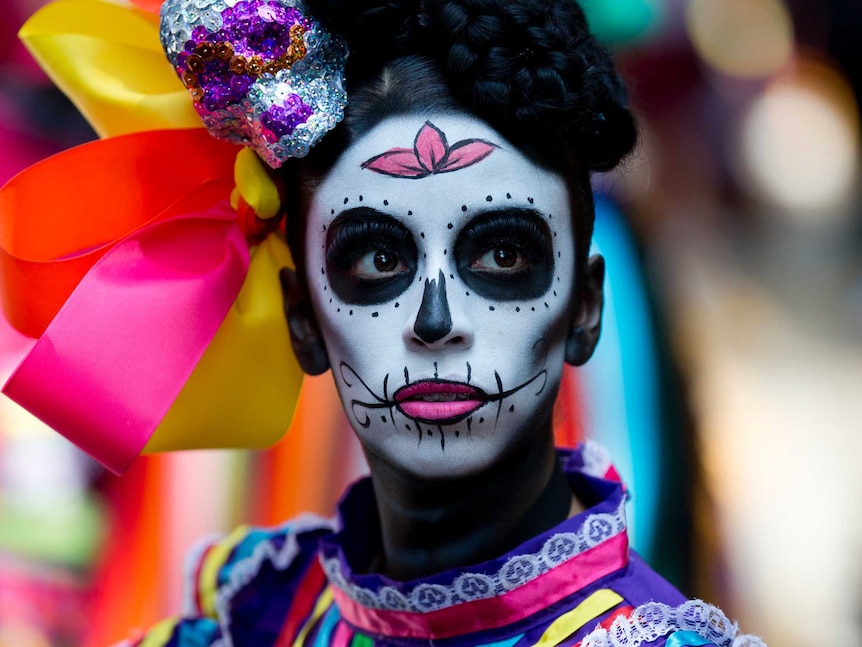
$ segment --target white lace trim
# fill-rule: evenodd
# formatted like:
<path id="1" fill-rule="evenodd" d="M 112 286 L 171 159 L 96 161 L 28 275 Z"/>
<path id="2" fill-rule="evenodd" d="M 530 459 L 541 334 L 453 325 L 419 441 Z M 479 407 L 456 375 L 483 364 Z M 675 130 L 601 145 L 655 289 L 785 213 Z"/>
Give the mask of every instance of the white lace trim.
<path id="1" fill-rule="evenodd" d="M 354 601 L 367 608 L 391 611 L 409 611 L 423 613 L 444 609 L 461 603 L 495 597 L 523 586 L 580 554 L 626 531 L 624 501 L 614 513 L 598 513 L 589 515 L 577 532 L 553 534 L 537 553 L 514 556 L 508 559 L 494 576 L 478 573 L 462 573 L 450 585 L 422 583 L 409 591 L 403 591 L 391 586 L 383 586 L 377 591 L 350 583 L 342 570 L 341 563 L 337 556 L 323 561 L 323 568 L 330 582 L 339 588 Z"/>
<path id="2" fill-rule="evenodd" d="M 288 568 L 300 550 L 297 536 L 307 531 L 322 529 L 334 530 L 334 521 L 312 514 L 304 514 L 289 523 L 289 531 L 285 537 L 285 544 L 278 550 L 271 539 L 261 541 L 255 547 L 251 555 L 239 561 L 233 566 L 228 581 L 220 587 L 216 593 L 216 601 L 215 606 L 222 637 L 214 643 L 211 647 L 234 647 L 230 631 L 230 615 L 231 603 L 236 594 L 248 584 L 259 572 L 265 561 L 270 561 L 277 570 L 282 571 Z"/>
<path id="3" fill-rule="evenodd" d="M 638 647 L 645 643 L 649 643 L 677 631 L 692 631 L 720 647 L 767 647 L 757 636 L 738 634 L 738 625 L 727 618 L 721 610 L 700 600 L 691 600 L 675 608 L 662 603 L 652 602 L 640 606 L 627 617 L 618 617 L 608 630 L 599 626 L 582 640 L 581 647 Z"/>
<path id="4" fill-rule="evenodd" d="M 580 451 L 584 465 L 581 471 L 587 475 L 600 478 L 604 478 L 608 471 L 613 465 L 611 458 L 604 446 L 592 439 L 586 439 L 582 445 Z"/>

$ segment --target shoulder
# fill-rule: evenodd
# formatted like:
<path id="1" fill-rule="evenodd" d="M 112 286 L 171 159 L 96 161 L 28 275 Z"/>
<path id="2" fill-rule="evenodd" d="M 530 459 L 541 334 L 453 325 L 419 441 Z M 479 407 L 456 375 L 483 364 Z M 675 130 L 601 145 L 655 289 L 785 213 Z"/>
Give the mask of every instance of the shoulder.
<path id="1" fill-rule="evenodd" d="M 280 622 L 268 628 L 257 623 L 260 615 L 285 618 L 290 610 L 292 595 L 304 587 L 309 598 L 318 595 L 324 579 L 317 556 L 318 540 L 334 530 L 335 521 L 311 515 L 305 515 L 275 528 L 240 527 L 227 534 L 205 538 L 192 550 L 186 563 L 182 615 L 159 623 L 142 635 L 116 647 L 204 647 L 235 644 L 271 644 L 277 637 Z M 265 636 L 259 634 L 266 631 L 274 634 Z"/>
<path id="2" fill-rule="evenodd" d="M 660 602 L 648 602 L 640 605 L 627 613 L 615 615 L 612 620 L 596 627 L 580 641 L 580 647 L 638 647 L 648 645 L 652 647 L 765 647 L 765 643 L 755 636 L 743 634 L 736 623 L 731 621 L 719 608 L 699 600 L 689 600 L 679 605 L 671 605 Z"/>
<path id="3" fill-rule="evenodd" d="M 206 538 L 195 546 L 186 562 L 183 613 L 190 616 L 217 617 L 240 591 L 253 583 L 263 572 L 276 571 L 293 573 L 298 577 L 312 563 L 317 561 L 318 539 L 333 532 L 335 521 L 314 515 L 304 515 L 272 529 L 243 526 L 226 535 Z"/>

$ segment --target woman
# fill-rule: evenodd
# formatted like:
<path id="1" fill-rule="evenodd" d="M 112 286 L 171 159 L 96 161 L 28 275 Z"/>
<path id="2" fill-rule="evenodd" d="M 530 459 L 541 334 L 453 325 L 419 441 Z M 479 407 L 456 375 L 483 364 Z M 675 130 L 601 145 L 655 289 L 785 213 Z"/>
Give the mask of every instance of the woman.
<path id="1" fill-rule="evenodd" d="M 151 645 L 643 645 L 759 645 L 758 639 L 741 635 L 719 610 L 698 601 L 688 602 L 629 550 L 625 531 L 624 490 L 610 464 L 594 446 L 559 453 L 553 446 L 551 415 L 564 364 L 586 363 L 600 336 L 604 260 L 587 256 L 594 217 L 589 172 L 612 169 L 635 146 L 636 128 L 608 53 L 588 32 L 582 11 L 570 0 L 431 0 L 407 2 L 175 1 L 162 6 L 162 36 L 169 58 L 192 95 L 197 111 L 212 134 L 248 145 L 279 171 L 274 176 L 286 195 L 287 233 L 297 270 L 281 270 L 285 313 L 296 358 L 304 371 L 316 375 L 331 368 L 344 408 L 365 452 L 372 476 L 349 489 L 337 522 L 303 519 L 274 530 L 242 531 L 198 549 L 185 617 L 169 621 L 132 644 Z M 350 51 L 342 89 L 343 45 Z"/>

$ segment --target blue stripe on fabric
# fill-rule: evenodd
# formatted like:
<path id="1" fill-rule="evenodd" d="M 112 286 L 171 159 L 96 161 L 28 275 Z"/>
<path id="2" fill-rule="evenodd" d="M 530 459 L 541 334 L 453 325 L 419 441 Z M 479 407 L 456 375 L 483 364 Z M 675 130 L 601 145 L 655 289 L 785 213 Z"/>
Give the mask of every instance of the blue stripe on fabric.
<path id="1" fill-rule="evenodd" d="M 327 647 L 330 645 L 333 632 L 341 616 L 336 605 L 332 604 L 330 608 L 325 614 L 321 623 L 316 637 L 312 647 Z"/>
<path id="2" fill-rule="evenodd" d="M 671 635 L 665 643 L 665 647 L 716 647 L 712 642 L 704 638 L 695 632 L 689 631 L 677 631 Z"/>
<path id="3" fill-rule="evenodd" d="M 521 634 L 521 635 L 501 641 L 497 642 L 484 644 L 476 647 L 513 647 L 523 638 L 525 634 Z"/>

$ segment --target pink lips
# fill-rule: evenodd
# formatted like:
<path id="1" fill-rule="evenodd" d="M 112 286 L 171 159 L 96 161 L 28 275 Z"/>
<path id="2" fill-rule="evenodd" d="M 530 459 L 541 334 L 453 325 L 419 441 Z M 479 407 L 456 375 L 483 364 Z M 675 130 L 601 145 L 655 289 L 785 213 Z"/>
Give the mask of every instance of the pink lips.
<path id="1" fill-rule="evenodd" d="M 443 424 L 451 424 L 461 420 L 485 404 L 487 399 L 481 390 L 463 383 L 435 380 L 429 380 L 411 384 L 400 389 L 393 396 L 398 409 L 406 416 L 426 423 Z"/>

